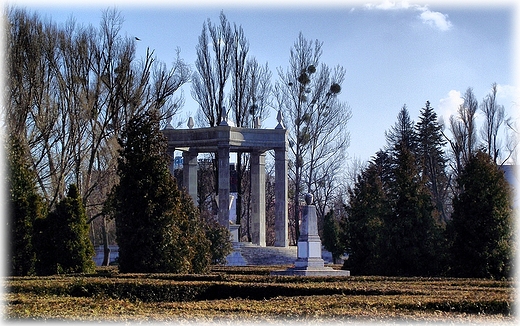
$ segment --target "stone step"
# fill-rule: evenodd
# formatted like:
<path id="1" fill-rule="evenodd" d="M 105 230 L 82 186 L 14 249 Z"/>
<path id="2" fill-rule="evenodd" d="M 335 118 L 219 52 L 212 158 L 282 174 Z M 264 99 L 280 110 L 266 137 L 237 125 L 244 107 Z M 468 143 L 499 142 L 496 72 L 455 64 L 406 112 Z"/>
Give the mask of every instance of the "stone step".
<path id="1" fill-rule="evenodd" d="M 234 250 L 232 254 L 228 255 L 227 260 L 227 266 L 239 266 L 252 265 L 256 266 L 267 265 L 293 265 L 297 257 L 297 246 L 281 247 L 263 247 L 249 243 L 234 243 Z M 322 249 L 322 257 L 326 263 L 330 263 L 331 259 L 329 259 L 330 253 Z"/>

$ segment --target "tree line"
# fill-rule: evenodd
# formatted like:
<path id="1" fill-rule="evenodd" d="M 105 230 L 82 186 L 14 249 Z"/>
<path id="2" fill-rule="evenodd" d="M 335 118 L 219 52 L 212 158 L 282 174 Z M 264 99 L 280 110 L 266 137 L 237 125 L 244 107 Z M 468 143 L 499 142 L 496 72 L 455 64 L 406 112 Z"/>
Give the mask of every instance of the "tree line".
<path id="1" fill-rule="evenodd" d="M 165 171 L 171 159 L 165 156 L 160 129 L 178 117 L 183 104 L 182 86 L 191 82 L 191 95 L 199 105 L 196 120 L 198 126 L 216 126 L 225 118 L 240 127 L 258 127 L 273 108 L 282 113 L 289 140 L 290 234 L 292 245 L 298 238 L 301 198 L 306 191 L 314 194 L 324 241 L 336 257 L 347 251 L 351 255 L 345 266 L 355 273 L 398 274 L 437 274 L 446 271 L 445 266 L 453 266 L 449 248 L 462 248 L 455 221 L 463 204 L 470 186 L 462 183 L 473 160 L 490 158 L 489 173 L 514 153 L 516 145 L 512 137 L 501 143 L 499 133 L 502 129 L 515 130 L 513 122 L 505 117 L 504 108 L 496 101 L 497 85 L 479 106 L 486 120 L 478 141 L 475 115 L 479 105 L 469 88 L 456 116 L 449 118 L 451 137 L 447 136 L 429 103 L 422 109 L 419 123 L 412 123 L 405 106 L 399 114 L 397 124 L 386 133 L 388 144 L 347 183 L 347 154 L 349 135 L 345 124 L 353 114 L 347 103 L 339 99 L 346 72 L 342 66 L 331 68 L 321 61 L 323 42 L 307 39 L 300 33 L 289 54 L 289 67 L 277 69 L 278 79 L 274 83 L 267 63 L 262 66 L 249 52 L 249 43 L 241 26 L 229 22 L 222 12 L 218 23 L 204 22 L 199 40 L 194 71 L 178 54 L 170 67 L 159 61 L 150 49 L 138 60 L 134 40 L 120 35 L 124 20 L 117 10 L 105 10 L 99 28 L 77 25 L 73 18 L 61 26 L 21 9 L 7 8 L 7 66 L 6 127 L 10 135 L 7 150 L 10 165 L 9 187 L 11 203 L 11 264 L 13 273 L 20 275 L 35 272 L 35 261 L 46 255 L 35 252 L 36 234 L 53 236 L 57 247 L 64 247 L 65 234 L 77 234 L 78 245 L 89 247 L 93 243 L 78 240 L 99 225 L 106 250 L 108 246 L 107 226 L 115 221 L 122 268 L 128 271 L 151 268 L 162 271 L 204 271 L 210 262 L 220 263 L 229 249 L 226 232 L 214 224 L 213 199 L 216 194 L 216 163 L 199 170 L 199 178 L 207 178 L 208 182 L 200 182 L 196 207 Z M 241 240 L 249 241 L 248 155 L 240 152 L 237 156 L 237 223 L 241 225 Z M 68 229 L 78 229 L 70 222 L 53 218 L 59 211 L 80 225 L 81 232 L 53 232 L 56 223 L 69 223 Z M 266 204 L 271 206 L 273 182 L 268 164 L 266 179 Z M 70 271 L 64 262 L 51 262 L 54 271 Z M 510 210 L 504 208 L 496 221 L 510 219 Z M 131 251 L 137 243 L 149 252 Z M 504 248 L 509 248 L 510 239 L 500 238 Z M 510 264 L 505 262 L 499 273 L 506 274 Z M 272 219 L 273 210 L 267 208 L 267 222 Z M 499 199 L 490 202 L 492 213 Z M 214 154 L 209 154 L 209 162 L 216 162 Z M 487 220 L 472 225 L 490 225 Z M 79 250 L 89 257 L 89 248 Z M 161 256 L 161 247 L 170 257 Z"/>
<path id="2" fill-rule="evenodd" d="M 403 106 L 398 115 L 396 123 L 386 132 L 387 146 L 378 152 L 358 174 L 355 181 L 348 189 L 348 201 L 336 212 L 339 217 L 327 219 L 325 230 L 325 243 L 336 256 L 346 251 L 349 255 L 343 266 L 354 274 L 375 275 L 435 276 L 444 275 L 468 277 L 504 278 L 512 276 L 514 251 L 513 236 L 514 231 L 512 189 L 506 180 L 501 166 L 512 153 L 505 147 L 498 146 L 498 126 L 511 122 L 505 118 L 503 107 L 495 103 L 497 88 L 494 83 L 490 93 L 479 106 L 485 117 L 480 140 L 476 135 L 475 114 L 478 104 L 470 87 L 467 91 L 464 100 L 458 111 L 458 116 L 451 116 L 450 125 L 453 138 L 447 137 L 429 101 L 421 111 L 418 123 L 411 121 L 407 107 Z M 513 149 L 517 145 L 509 142 Z"/>

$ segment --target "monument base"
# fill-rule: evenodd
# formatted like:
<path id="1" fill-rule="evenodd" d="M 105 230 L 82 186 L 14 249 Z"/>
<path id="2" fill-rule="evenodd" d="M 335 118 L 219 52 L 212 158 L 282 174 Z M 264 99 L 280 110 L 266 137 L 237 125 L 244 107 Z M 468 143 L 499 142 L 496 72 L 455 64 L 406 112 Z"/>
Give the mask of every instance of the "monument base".
<path id="1" fill-rule="evenodd" d="M 336 270 L 330 267 L 312 268 L 313 267 L 301 268 L 296 267 L 292 268 L 289 268 L 285 270 L 273 271 L 269 272 L 271 276 L 350 276 L 350 271 L 344 270 Z"/>
<path id="2" fill-rule="evenodd" d="M 297 245 L 297 259 L 294 264 L 294 267 L 279 271 L 271 271 L 269 275 L 303 276 L 350 276 L 350 271 L 340 270 L 336 270 L 330 267 L 325 267 L 322 257 L 322 252 L 321 241 L 318 233 L 316 207 L 312 205 L 313 197 L 311 194 L 306 194 L 305 199 L 307 205 L 302 207 L 302 221 L 300 225 L 300 234 Z"/>

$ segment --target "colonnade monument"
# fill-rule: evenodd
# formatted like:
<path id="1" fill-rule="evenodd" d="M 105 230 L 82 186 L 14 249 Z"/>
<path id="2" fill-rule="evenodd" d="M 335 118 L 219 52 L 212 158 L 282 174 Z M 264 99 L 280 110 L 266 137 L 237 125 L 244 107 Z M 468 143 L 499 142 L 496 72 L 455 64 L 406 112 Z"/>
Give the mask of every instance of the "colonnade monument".
<path id="1" fill-rule="evenodd" d="M 231 126 L 224 115 L 221 120 L 217 127 L 195 128 L 191 117 L 188 123 L 188 129 L 173 129 L 170 125 L 162 130 L 168 141 L 168 153 L 173 159 L 175 151 L 182 151 L 183 163 L 183 186 L 196 203 L 197 201 L 197 170 L 198 164 L 197 157 L 198 153 L 215 153 L 218 160 L 218 223 L 230 230 L 230 195 L 230 153 L 250 153 L 251 193 L 252 193 L 251 238 L 253 244 L 266 247 L 265 188 L 265 151 L 275 150 L 275 247 L 288 247 L 288 187 L 287 176 L 288 172 L 287 161 L 287 131 L 282 122 L 281 111 L 277 116 L 278 124 L 274 129 L 260 129 L 258 123 L 255 124 L 258 128 L 243 128 Z M 173 160 L 172 161 L 171 171 L 173 174 Z"/>

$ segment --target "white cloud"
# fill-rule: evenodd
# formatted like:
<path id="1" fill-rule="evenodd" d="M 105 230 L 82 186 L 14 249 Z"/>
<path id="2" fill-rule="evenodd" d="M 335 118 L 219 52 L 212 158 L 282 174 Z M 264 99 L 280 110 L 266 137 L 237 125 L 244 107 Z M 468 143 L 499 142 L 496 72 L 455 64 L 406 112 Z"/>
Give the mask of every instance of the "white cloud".
<path id="1" fill-rule="evenodd" d="M 501 105 L 504 105 L 506 111 L 506 115 L 507 115 L 515 119 L 520 119 L 520 88 L 516 86 L 504 84 L 497 84 L 497 97 Z"/>
<path id="2" fill-rule="evenodd" d="M 374 4 L 370 3 L 365 5 L 366 8 L 369 9 L 390 10 L 408 8 L 408 4 L 406 1 L 394 2 L 388 0 L 384 0 L 382 3 L 378 4 Z"/>
<path id="3" fill-rule="evenodd" d="M 448 20 L 448 16 L 439 12 L 430 11 L 429 9 L 425 9 L 420 15 L 421 20 L 425 23 L 429 24 L 434 27 L 437 27 L 439 30 L 444 31 L 451 29 L 452 25 L 452 23 Z"/>
<path id="4" fill-rule="evenodd" d="M 369 10 L 411 10 L 419 13 L 418 17 L 422 22 L 438 29 L 441 31 L 446 31 L 450 30 L 453 25 L 448 19 L 448 15 L 443 13 L 430 10 L 427 5 L 423 6 L 415 4 L 411 4 L 406 1 L 401 1 L 395 2 L 387 0 L 383 0 L 383 2 L 376 4 L 368 3 L 364 7 Z"/>
<path id="5" fill-rule="evenodd" d="M 518 98 L 518 93 L 519 95 L 520 90 L 519 88 L 512 85 L 507 85 L 497 84 L 497 96 L 500 98 L 506 98 L 510 97 L 513 98 Z"/>
<path id="6" fill-rule="evenodd" d="M 440 119 L 442 117 L 445 123 L 449 123 L 449 119 L 451 115 L 457 115 L 457 111 L 459 107 L 464 101 L 461 95 L 460 91 L 450 90 L 446 98 L 440 99 L 438 108 L 437 113 Z"/>

